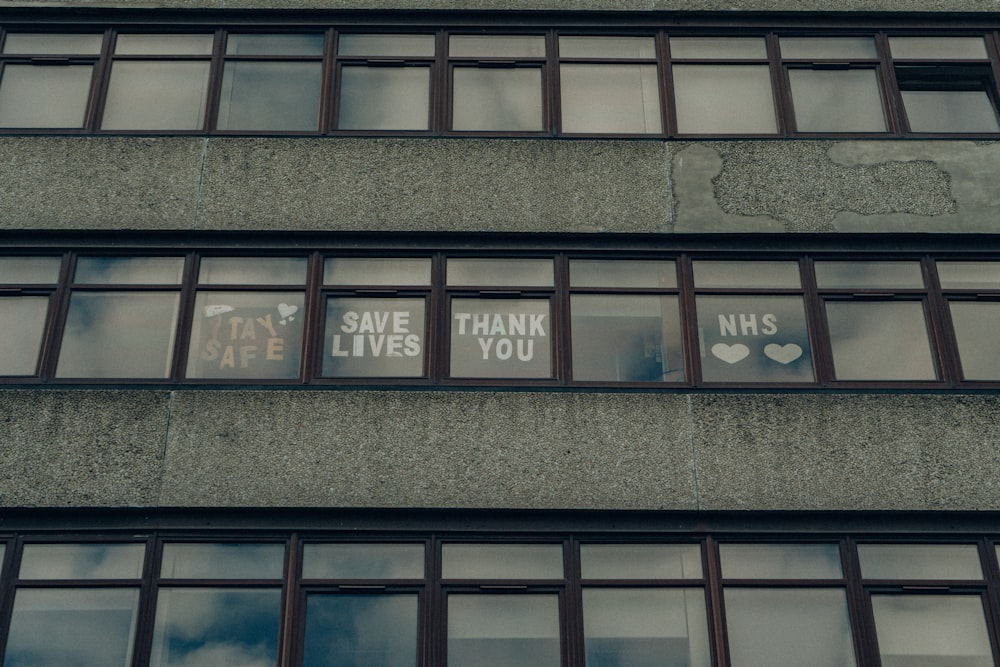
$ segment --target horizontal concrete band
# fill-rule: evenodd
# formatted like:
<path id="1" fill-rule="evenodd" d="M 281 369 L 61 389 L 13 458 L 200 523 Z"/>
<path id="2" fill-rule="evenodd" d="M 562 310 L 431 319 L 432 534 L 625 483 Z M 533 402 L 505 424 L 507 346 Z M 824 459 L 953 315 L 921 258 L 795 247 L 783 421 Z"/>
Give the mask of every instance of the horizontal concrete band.
<path id="1" fill-rule="evenodd" d="M 507 508 L 640 510 L 1000 510 L 1000 426 L 995 419 L 1000 397 L 991 395 L 865 394 L 688 394 L 380 391 L 294 391 L 6 390 L 0 394 L 0 505 L 8 507 L 235 507 Z"/>

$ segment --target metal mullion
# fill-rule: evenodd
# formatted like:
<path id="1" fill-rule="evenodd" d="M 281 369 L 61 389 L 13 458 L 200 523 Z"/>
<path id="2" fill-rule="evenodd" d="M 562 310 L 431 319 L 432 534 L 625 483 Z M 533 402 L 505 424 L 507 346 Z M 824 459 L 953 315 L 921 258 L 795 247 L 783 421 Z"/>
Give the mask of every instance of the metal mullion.
<path id="1" fill-rule="evenodd" d="M 729 654 L 725 618 L 723 591 L 721 583 L 721 565 L 718 550 L 718 543 L 715 538 L 710 535 L 705 537 L 702 550 L 704 581 L 709 639 L 713 664 L 717 666 L 729 665 Z"/>
<path id="2" fill-rule="evenodd" d="M 84 126 L 87 131 L 94 132 L 100 129 L 101 122 L 103 115 L 113 60 L 114 46 L 117 36 L 117 31 L 109 27 L 104 32 L 100 54 L 94 68 L 92 86 Z"/>
<path id="3" fill-rule="evenodd" d="M 564 385 L 568 384 L 572 376 L 572 340 L 570 298 L 569 260 L 564 252 L 554 256 L 554 291 L 550 308 L 552 315 L 550 337 L 553 346 L 552 357 L 552 363 L 554 367 L 554 378 L 559 384 Z"/>
<path id="4" fill-rule="evenodd" d="M 686 385 L 692 387 L 702 385 L 702 376 L 700 356 L 700 338 L 698 333 L 692 262 L 690 256 L 686 254 L 680 254 L 676 259 L 678 278 L 678 302 L 683 355 L 686 367 Z"/>
<path id="5" fill-rule="evenodd" d="M 936 273 L 934 259 L 928 255 L 921 259 L 922 274 L 927 291 L 926 298 L 926 314 L 932 348 L 932 355 L 939 368 L 940 379 L 952 387 L 959 383 L 961 376 L 959 369 L 959 357 L 948 305 L 942 294 Z"/>
<path id="6" fill-rule="evenodd" d="M 985 597 L 986 617 L 988 632 L 995 661 L 1000 653 L 1000 613 L 1000 588 L 998 588 L 998 577 L 1000 577 L 996 547 L 992 541 L 980 539 L 978 545 L 984 576 L 987 586 Z"/>
<path id="7" fill-rule="evenodd" d="M 449 32 L 442 28 L 435 32 L 435 55 L 430 78 L 430 118 L 429 131 L 435 135 L 440 135 L 447 131 L 450 126 L 451 83 L 450 67 L 448 57 L 449 42 L 448 40 Z"/>
<path id="8" fill-rule="evenodd" d="M 225 67 L 224 52 L 228 31 L 220 29 L 214 31 L 212 53 L 209 67 L 208 88 L 206 95 L 206 105 L 205 112 L 202 122 L 202 129 L 210 133 L 216 130 L 219 108 L 221 100 L 221 80 L 223 76 Z"/>
<path id="9" fill-rule="evenodd" d="M 846 593 L 848 605 L 849 620 L 852 630 L 857 664 L 876 664 L 878 654 L 873 621 L 869 609 L 867 595 L 864 589 L 855 539 L 849 536 L 842 539 L 840 548 L 845 579 L 847 583 Z"/>
<path id="10" fill-rule="evenodd" d="M 181 281 L 178 314 L 178 321 L 173 348 L 174 357 L 170 369 L 170 377 L 173 382 L 181 381 L 184 377 L 187 358 L 190 351 L 192 326 L 194 318 L 194 306 L 197 293 L 197 280 L 200 258 L 194 251 L 186 253 L 184 270 Z"/>
<path id="11" fill-rule="evenodd" d="M 151 649 L 153 632 L 155 620 L 155 597 L 153 593 L 155 587 L 157 556 L 158 540 L 155 533 L 146 538 L 139 603 L 137 610 L 138 616 L 132 654 L 132 667 L 143 667 L 147 664 L 146 657 Z"/>
<path id="12" fill-rule="evenodd" d="M 803 257 L 799 262 L 807 329 L 812 352 L 814 371 L 814 378 L 817 385 L 826 386 L 833 377 L 832 346 L 826 321 L 825 310 L 822 298 L 818 296 L 814 270 L 814 262 L 812 257 Z"/>
<path id="13" fill-rule="evenodd" d="M 52 322 L 47 326 L 46 332 L 48 340 L 48 345 L 43 342 L 45 357 L 39 375 L 40 379 L 47 382 L 55 379 L 56 369 L 61 348 L 70 301 L 73 291 L 71 287 L 72 278 L 75 274 L 77 255 L 68 250 L 64 255 L 58 285 L 54 295 L 56 303 L 50 306 L 53 310 Z"/>
<path id="14" fill-rule="evenodd" d="M 662 134 L 668 138 L 677 134 L 677 126 L 675 96 L 672 73 L 672 68 L 669 45 L 669 38 L 666 29 L 658 29 L 655 34 L 655 50 L 658 72 L 658 84 L 661 96 L 660 104 L 661 111 Z"/>
<path id="15" fill-rule="evenodd" d="M 786 138 L 792 134 L 791 128 L 794 124 L 789 125 L 788 121 L 791 114 L 791 97 L 786 76 L 781 60 L 777 34 L 772 32 L 764 34 L 765 46 L 768 57 L 768 62 L 773 99 L 772 104 L 775 114 L 777 134 Z"/>
<path id="16" fill-rule="evenodd" d="M 309 255 L 304 300 L 302 347 L 300 359 L 299 380 L 301 384 L 309 384 L 321 375 L 321 364 L 323 357 L 325 310 L 326 297 L 322 289 L 324 265 L 324 258 L 318 250 Z"/>
<path id="17" fill-rule="evenodd" d="M 24 537 L 20 535 L 11 540 L 5 540 L 5 551 L 4 558 L 0 560 L 0 565 L 6 565 L 6 570 L 0 566 L 0 575 L 6 574 L 6 580 L 0 580 L 0 633 L 0 656 L 4 656 L 8 639 L 17 587 L 17 573 L 20 566 L 24 542 Z"/>
<path id="18" fill-rule="evenodd" d="M 890 132 L 898 136 L 908 134 L 909 128 L 899 86 L 895 76 L 895 70 L 890 49 L 888 36 L 885 31 L 877 31 L 874 36 L 877 52 L 879 56 L 881 76 L 879 77 L 885 99 L 885 109 Z"/>
<path id="19" fill-rule="evenodd" d="M 425 366 L 425 376 L 433 384 L 439 384 L 446 378 L 450 368 L 448 357 L 450 338 L 448 327 L 450 320 L 450 301 L 446 284 L 446 256 L 442 253 L 435 253 L 432 257 L 430 294 L 427 302 L 429 310 L 426 317 Z"/>
<path id="20" fill-rule="evenodd" d="M 561 93 L 560 62 L 558 56 L 558 35 L 555 29 L 551 29 L 545 32 L 544 43 L 546 59 L 542 74 L 543 78 L 542 84 L 543 124 L 546 131 L 552 138 L 562 133 L 562 102 Z"/>
<path id="21" fill-rule="evenodd" d="M 292 667 L 295 663 L 295 655 L 294 650 L 299 644 L 299 636 L 297 632 L 299 619 L 295 612 L 298 607 L 298 584 L 300 580 L 299 574 L 301 569 L 298 537 L 298 533 L 292 533 L 285 542 L 285 559 L 283 573 L 281 608 L 279 623 L 278 642 L 278 667 Z"/>
<path id="22" fill-rule="evenodd" d="M 322 57 L 318 133 L 322 135 L 329 134 L 336 126 L 337 100 L 337 92 L 339 88 L 339 68 L 336 58 L 337 43 L 339 34 L 337 28 L 331 26 L 324 31 L 323 53 Z"/>

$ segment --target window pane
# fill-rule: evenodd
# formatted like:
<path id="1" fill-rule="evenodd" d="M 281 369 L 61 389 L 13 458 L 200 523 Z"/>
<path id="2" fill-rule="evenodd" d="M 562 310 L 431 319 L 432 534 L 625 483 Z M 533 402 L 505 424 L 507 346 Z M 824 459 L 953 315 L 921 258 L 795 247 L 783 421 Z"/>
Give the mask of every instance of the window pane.
<path id="1" fill-rule="evenodd" d="M 161 588 L 158 593 L 150 667 L 187 667 L 193 665 L 238 665 L 242 667 L 269 667 L 276 664 L 281 594 L 280 590 L 202 589 Z"/>
<path id="2" fill-rule="evenodd" d="M 49 306 L 49 297 L 44 296 L 36 297 L 0 297 L 0 339 L 3 343 L 0 347 L 0 375 L 35 375 Z"/>
<path id="3" fill-rule="evenodd" d="M 815 37 L 780 37 L 781 56 L 786 59 L 806 59 L 810 60 L 833 59 L 843 60 L 874 59 L 878 57 L 875 45 L 874 39 L 870 37 L 829 37 L 825 38 Z"/>
<path id="4" fill-rule="evenodd" d="M 312 55 L 319 56 L 323 54 L 324 37 L 323 33 L 309 34 L 234 34 L 230 33 L 226 43 L 226 55 L 296 55 L 307 56 Z"/>
<path id="5" fill-rule="evenodd" d="M 485 35 L 451 35 L 449 43 L 449 52 L 452 57 L 498 57 L 502 58 L 517 57 L 545 57 L 545 38 L 541 36 L 507 36 Z"/>
<path id="6" fill-rule="evenodd" d="M 430 99 L 430 67 L 371 67 L 346 65 L 341 69 L 340 92 L 337 124 L 339 129 L 381 130 L 425 130 L 429 128 Z"/>
<path id="7" fill-rule="evenodd" d="M 24 128 L 79 128 L 83 126 L 93 70 L 92 65 L 76 65 L 57 67 L 39 67 L 31 65 L 8 64 L 3 69 L 3 77 L 0 83 L 0 126 Z"/>
<path id="8" fill-rule="evenodd" d="M 629 382 L 642 382 L 683 381 L 684 375 L 678 303 L 677 297 L 617 295 L 572 295 L 571 300 L 571 313 L 573 368 L 573 379 L 580 380 Z"/>
<path id="9" fill-rule="evenodd" d="M 338 39 L 338 51 L 340 55 L 349 56 L 388 56 L 417 57 L 422 56 L 429 57 L 435 55 L 435 35 L 357 34 L 341 34 Z"/>
<path id="10" fill-rule="evenodd" d="M 564 64 L 561 68 L 560 81 L 562 101 L 562 131 L 567 132 L 590 133 L 656 133 L 661 131 L 660 107 L 656 65 Z"/>
<path id="11" fill-rule="evenodd" d="M 308 263 L 307 258 L 277 258 L 247 257 L 231 258 L 214 257 L 202 259 L 199 268 L 199 284 L 258 284 L 281 285 L 301 285 L 306 282 Z"/>
<path id="12" fill-rule="evenodd" d="M 103 34 L 71 34 L 25 33 L 8 33 L 4 41 L 3 54 L 51 55 L 99 55 L 103 40 Z"/>
<path id="13" fill-rule="evenodd" d="M 940 60 L 955 59 L 987 59 L 987 55 L 984 40 L 980 37 L 890 37 L 889 42 L 893 58 L 898 59 Z"/>
<path id="14" fill-rule="evenodd" d="M 685 579 L 702 577 L 700 545 L 598 544 L 590 544 L 580 546 L 582 578 L 587 579 Z"/>
<path id="15" fill-rule="evenodd" d="M 552 286 L 554 282 L 553 260 L 549 259 L 449 259 L 447 265 L 447 284 L 453 286 Z"/>
<path id="16" fill-rule="evenodd" d="M 654 37 L 596 36 L 560 36 L 559 41 L 559 55 L 563 58 L 656 58 Z"/>
<path id="17" fill-rule="evenodd" d="M 548 299 L 484 300 L 455 298 L 452 303 L 451 350 L 451 377 L 536 378 L 552 378 L 550 335 L 550 304 Z"/>
<path id="18" fill-rule="evenodd" d="M 670 37 L 671 58 L 676 59 L 767 59 L 767 54 L 764 39 L 757 37 L 740 38 L 726 37 Z"/>
<path id="19" fill-rule="evenodd" d="M 303 549 L 303 579 L 421 579 L 424 575 L 424 544 L 414 544 L 339 543 L 341 544 L 306 544 Z"/>
<path id="20" fill-rule="evenodd" d="M 3 666 L 8 667 L 39 665 L 69 667 L 126 667 L 131 663 L 139 592 L 133 588 L 99 589 L 21 589 L 16 592 Z"/>
<path id="21" fill-rule="evenodd" d="M 940 283 L 943 289 L 984 289 L 989 290 L 1000 289 L 1000 262 L 946 262 L 938 261 L 936 265 Z"/>
<path id="22" fill-rule="evenodd" d="M 700 296 L 696 298 L 703 380 L 713 382 L 811 382 L 814 378 L 809 337 L 802 298 L 795 296 Z"/>
<path id="23" fill-rule="evenodd" d="M 983 90 L 953 91 L 943 90 L 902 90 L 901 94 L 905 107 L 910 129 L 915 132 L 996 132 L 1000 130 L 995 110 L 987 92 Z"/>
<path id="24" fill-rule="evenodd" d="M 922 302 L 826 302 L 826 310 L 836 378 L 842 380 L 936 380 Z"/>
<path id="25" fill-rule="evenodd" d="M 562 546 L 558 544 L 531 545 L 527 544 L 444 544 L 442 548 L 442 576 L 447 579 L 563 579 L 563 555 Z"/>
<path id="26" fill-rule="evenodd" d="M 116 41 L 115 54 L 120 55 L 211 55 L 214 38 L 212 34 L 119 34 Z"/>
<path id="27" fill-rule="evenodd" d="M 841 70 L 817 70 L 793 69 L 788 71 L 791 88 L 797 130 L 801 132 L 885 132 L 887 127 L 875 69 Z"/>
<path id="28" fill-rule="evenodd" d="M 208 83 L 209 62 L 156 62 L 120 61 L 113 63 L 101 128 L 116 130 L 197 130 L 203 126 Z"/>
<path id="29" fill-rule="evenodd" d="M 570 282 L 573 287 L 661 288 L 677 287 L 676 264 L 672 261 L 618 260 L 570 260 Z"/>
<path id="30" fill-rule="evenodd" d="M 81 284 L 155 284 L 176 285 L 181 282 L 185 260 L 181 257 L 147 257 L 143 258 L 129 257 L 82 257 L 77 260 L 75 282 Z"/>
<path id="31" fill-rule="evenodd" d="M 695 285 L 699 288 L 725 287 L 750 289 L 755 288 L 784 288 L 797 289 L 801 287 L 801 283 L 798 263 L 794 261 L 713 261 L 697 260 L 692 263 Z"/>
<path id="32" fill-rule="evenodd" d="M 963 379 L 972 380 L 993 380 L 1000 379 L 1000 355 L 996 354 L 995 343 L 996 333 L 1000 328 L 1000 303 L 952 302 L 949 305 L 961 362 Z"/>
<path id="33" fill-rule="evenodd" d="M 423 286 L 431 284 L 431 262 L 429 258 L 330 258 L 325 261 L 324 284 L 331 285 L 355 285 L 359 286 L 374 285 Z"/>
<path id="34" fill-rule="evenodd" d="M 882 667 L 936 667 L 942 665 L 959 665 L 963 667 L 990 667 L 994 665 L 980 596 L 941 595 L 871 595 Z"/>
<path id="35" fill-rule="evenodd" d="M 238 130 L 317 131 L 318 125 L 322 64 L 318 62 L 259 62 L 238 61 L 226 63 L 223 77 L 217 124 L 219 130 Z"/>
<path id="36" fill-rule="evenodd" d="M 719 546 L 723 577 L 735 579 L 839 579 L 843 577 L 839 548 L 838 544 L 794 545 L 766 544 L 724 544 Z"/>
<path id="37" fill-rule="evenodd" d="M 471 67 L 456 67 L 453 72 L 453 92 L 454 98 L 452 129 L 468 131 L 537 131 L 543 129 L 541 75 L 541 69 L 536 67 L 501 69 L 483 69 Z"/>
<path id="38" fill-rule="evenodd" d="M 692 65 L 674 65 L 673 71 L 676 99 L 676 110 L 679 133 L 721 134 L 772 134 L 777 132 L 769 69 L 765 66 Z"/>
<path id="39" fill-rule="evenodd" d="M 337 297 L 327 299 L 323 365 L 323 375 L 341 377 L 419 377 L 424 374 L 425 320 L 426 301 L 422 298 L 365 298 Z"/>
<path id="40" fill-rule="evenodd" d="M 543 667 L 560 665 L 559 610 L 558 598 L 554 595 L 453 595 L 448 596 L 448 624 L 447 663 L 449 667 Z"/>
<path id="41" fill-rule="evenodd" d="M 710 666 L 711 661 L 707 627 L 704 591 L 697 589 L 583 589 L 583 600 L 586 664 L 592 667 L 611 665 L 618 667 L 646 667 L 654 665 Z"/>
<path id="42" fill-rule="evenodd" d="M 856 664 L 844 590 L 838 588 L 824 589 L 796 589 L 726 588 L 724 593 L 730 653 L 733 665 L 766 665 L 770 667 L 799 667 L 806 664 L 812 667 L 843 667 Z"/>
<path id="43" fill-rule="evenodd" d="M 56 375 L 63 378 L 165 378 L 169 376 L 180 297 L 176 293 L 97 292 L 73 294 L 70 301 Z"/>
<path id="44" fill-rule="evenodd" d="M 62 260 L 58 257 L 0 257 L 0 284 L 19 284 L 23 285 L 38 284 L 52 284 L 57 283 Z"/>
<path id="45" fill-rule="evenodd" d="M 864 544 L 857 547 L 863 577 L 870 579 L 928 579 L 981 580 L 983 576 L 977 548 L 973 545 L 876 545 Z"/>
<path id="46" fill-rule="evenodd" d="M 283 572 L 285 548 L 283 544 L 215 543 L 169 543 L 164 545 L 160 576 L 164 578 L 191 579 L 276 579 L 282 577 Z"/>
<path id="47" fill-rule="evenodd" d="M 23 547 L 19 578 L 31 580 L 50 579 L 136 579 L 142 576 L 145 545 L 141 544 L 28 544 Z"/>
<path id="48" fill-rule="evenodd" d="M 304 654 L 303 667 L 404 667 L 417 665 L 417 615 L 418 607 L 416 595 L 353 595 L 311 594 L 307 596 Z"/>
<path id="49" fill-rule="evenodd" d="M 916 289 L 923 288 L 924 284 L 919 262 L 902 262 L 896 261 L 876 262 L 846 262 L 820 261 L 815 263 L 816 282 L 820 288 L 887 288 Z"/>

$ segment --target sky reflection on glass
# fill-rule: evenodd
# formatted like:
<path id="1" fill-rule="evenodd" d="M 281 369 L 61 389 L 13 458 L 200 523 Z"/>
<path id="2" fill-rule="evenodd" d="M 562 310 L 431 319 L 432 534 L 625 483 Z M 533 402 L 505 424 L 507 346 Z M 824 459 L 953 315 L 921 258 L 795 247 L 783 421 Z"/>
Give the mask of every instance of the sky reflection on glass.
<path id="1" fill-rule="evenodd" d="M 23 549 L 19 575 L 20 579 L 135 579 L 141 576 L 145 548 L 145 544 L 27 544 Z"/>
<path id="2" fill-rule="evenodd" d="M 581 574 L 584 579 L 675 579 L 698 578 L 702 576 L 701 553 L 699 545 L 599 544 L 581 545 L 580 551 L 581 563 Z"/>
<path id="3" fill-rule="evenodd" d="M 980 580 L 984 577 L 976 545 L 886 545 L 863 544 L 858 546 L 858 553 L 862 574 L 867 579 Z"/>
<path id="4" fill-rule="evenodd" d="M 531 545 L 477 544 L 447 544 L 442 546 L 442 577 L 449 579 L 500 579 L 504 578 L 517 579 L 561 579 L 563 575 L 563 554 L 561 545 Z"/>
<path id="5" fill-rule="evenodd" d="M 341 544 L 306 544 L 303 549 L 303 578 L 310 579 L 421 579 L 424 575 L 424 545 L 417 544 L 339 543 Z"/>
<path id="6" fill-rule="evenodd" d="M 312 594 L 307 597 L 305 641 L 303 667 L 409 667 L 417 664 L 417 595 L 336 595 Z"/>
<path id="7" fill-rule="evenodd" d="M 809 579 L 840 579 L 843 575 L 839 548 L 838 544 L 796 545 L 762 544 L 723 544 L 719 546 L 723 577 L 733 579 L 779 579 L 786 578 Z"/>
<path id="8" fill-rule="evenodd" d="M 164 545 L 160 577 L 186 579 L 277 579 L 282 576 L 285 548 L 284 544 L 226 544 L 168 543 Z"/>
<path id="9" fill-rule="evenodd" d="M 448 667 L 554 667 L 560 664 L 558 597 L 554 595 L 453 595 L 448 596 Z"/>
<path id="10" fill-rule="evenodd" d="M 30 375 L 35 373 L 49 305 L 49 297 L 45 296 L 31 297 L 6 297 L 0 300 L 0 339 L 3 343 L 0 347 L 0 375 Z"/>
<path id="11" fill-rule="evenodd" d="M 994 663 L 985 621 L 982 599 L 977 595 L 873 595 L 871 600 L 882 667 L 906 667 L 944 665 L 960 665 L 964 667 L 992 667 Z"/>
<path id="12" fill-rule="evenodd" d="M 934 380 L 936 376 L 922 303 L 917 301 L 843 302 L 827 301 L 826 311 L 836 379 L 841 380 Z"/>

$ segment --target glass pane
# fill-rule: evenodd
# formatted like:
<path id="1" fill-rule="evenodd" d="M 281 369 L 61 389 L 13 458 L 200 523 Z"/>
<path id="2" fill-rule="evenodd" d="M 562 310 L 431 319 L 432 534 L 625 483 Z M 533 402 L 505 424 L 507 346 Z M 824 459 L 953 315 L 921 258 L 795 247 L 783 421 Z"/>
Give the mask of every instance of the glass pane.
<path id="1" fill-rule="evenodd" d="M 727 588 L 724 593 L 730 654 L 733 665 L 766 665 L 770 667 L 844 667 L 856 664 L 847 607 L 846 595 L 843 589 L 749 589 Z"/>
<path id="2" fill-rule="evenodd" d="M 182 589 L 160 588 L 158 596 L 150 663 L 151 667 L 188 667 L 194 665 L 238 665 L 242 667 L 270 667 L 276 664 L 281 595 L 280 590 L 202 589 Z"/>
<path id="3" fill-rule="evenodd" d="M 838 544 L 801 544 L 791 545 L 769 544 L 724 544 L 719 546 L 723 577 L 735 579 L 839 579 L 843 577 Z"/>
<path id="4" fill-rule="evenodd" d="M 656 133 L 661 131 L 660 109 L 657 70 L 655 65 L 564 64 L 561 68 L 560 81 L 562 101 L 562 131 L 574 133 Z"/>
<path id="5" fill-rule="evenodd" d="M 4 42 L 3 54 L 53 55 L 62 55 L 66 54 L 81 55 L 96 55 L 100 53 L 103 40 L 103 34 L 71 34 L 25 33 L 8 33 Z"/>
<path id="6" fill-rule="evenodd" d="M 38 666 L 83 667 L 126 667 L 131 664 L 136 624 L 139 591 L 133 588 L 99 589 L 21 589 L 16 592 L 3 666 L 8 667 Z"/>
<path id="7" fill-rule="evenodd" d="M 431 270 L 431 262 L 429 258 L 330 258 L 325 261 L 324 284 L 331 285 L 355 285 L 360 286 L 373 285 L 425 286 L 430 284 Z"/>
<path id="8" fill-rule="evenodd" d="M 1000 330 L 1000 303 L 952 302 L 949 305 L 960 357 L 963 378 L 970 380 L 993 380 L 1000 379 L 1000 355 L 996 354 L 995 344 L 996 332 Z"/>
<path id="9" fill-rule="evenodd" d="M 1000 262 L 946 262 L 938 261 L 936 265 L 940 283 L 943 289 L 978 289 L 991 290 L 1000 289 Z M 0 273 L 2 273 L 2 264 L 0 264 Z"/>
<path id="10" fill-rule="evenodd" d="M 676 267 L 674 261 L 617 260 L 570 260 L 570 282 L 573 287 L 659 288 L 672 288 L 677 286 Z"/>
<path id="11" fill-rule="evenodd" d="M 670 37 L 671 59 L 766 59 L 767 55 L 764 39 L 757 37 L 740 38 L 728 37 Z"/>
<path id="12" fill-rule="evenodd" d="M 187 378 L 291 379 L 298 376 L 302 344 L 304 294 L 292 292 L 200 292 L 196 299 L 187 369 Z"/>
<path id="13" fill-rule="evenodd" d="M 788 71 L 791 88 L 797 130 L 801 132 L 883 132 L 888 130 L 875 69 L 853 70 L 813 70 L 793 69 Z"/>
<path id="14" fill-rule="evenodd" d="M 924 284 L 919 262 L 823 262 L 815 262 L 815 270 L 817 283 L 820 288 L 916 288 L 923 288 Z"/>
<path id="15" fill-rule="evenodd" d="M 130 257 L 80 257 L 76 264 L 75 282 L 81 284 L 153 284 L 176 285 L 181 283 L 185 259 L 181 257 L 146 258 Z"/>
<path id="16" fill-rule="evenodd" d="M 432 57 L 435 53 L 435 35 L 358 34 L 341 34 L 338 39 L 338 53 L 343 56 L 369 56 Z"/>
<path id="17" fill-rule="evenodd" d="M 342 377 L 421 377 L 424 373 L 425 318 L 426 302 L 424 298 L 365 298 L 337 297 L 327 299 L 323 365 L 323 375 Z"/>
<path id="18" fill-rule="evenodd" d="M 987 54 L 984 41 L 981 37 L 890 37 L 889 42 L 893 58 L 898 59 L 940 60 L 957 59 L 987 59 Z"/>
<path id="19" fill-rule="evenodd" d="M 303 579 L 422 579 L 424 575 L 424 544 L 414 544 L 339 543 L 341 544 L 305 544 L 303 555 Z"/>
<path id="20" fill-rule="evenodd" d="M 3 343 L 0 347 L 0 375 L 33 375 L 36 371 L 42 338 L 44 334 L 49 302 L 49 297 L 45 296 L 35 297 L 0 297 L 0 339 Z"/>
<path id="21" fill-rule="evenodd" d="M 531 545 L 525 544 L 446 544 L 442 546 L 442 576 L 447 579 L 563 579 L 563 555 L 562 546 L 558 544 Z"/>
<path id="22" fill-rule="evenodd" d="M 875 45 L 874 39 L 870 37 L 780 37 L 781 56 L 786 59 L 805 59 L 810 60 L 833 59 L 843 60 L 874 59 L 878 57 Z"/>
<path id="23" fill-rule="evenodd" d="M 309 34 L 235 34 L 229 33 L 226 44 L 226 55 L 284 55 L 319 56 L 323 55 L 324 37 L 323 33 Z"/>
<path id="24" fill-rule="evenodd" d="M 710 382 L 811 382 L 814 378 L 809 337 L 802 298 L 794 296 L 700 296 L 696 298 L 703 379 Z"/>
<path id="25" fill-rule="evenodd" d="M 408 667 L 417 665 L 417 615 L 418 607 L 416 595 L 353 595 L 311 594 L 307 597 L 303 667 Z"/>
<path id="26" fill-rule="evenodd" d="M 840 380 L 933 380 L 937 377 L 932 359 L 922 303 L 918 302 L 884 302 L 826 302 L 826 310 L 836 378 Z"/>
<path id="27" fill-rule="evenodd" d="M 73 294 L 70 301 L 56 375 L 62 378 L 164 378 L 169 377 L 180 298 L 174 293 L 99 292 Z"/>
<path id="28" fill-rule="evenodd" d="M 699 589 L 583 589 L 583 600 L 586 664 L 591 667 L 611 666 L 622 667 L 648 667 L 656 665 L 710 666 L 711 662 L 707 625 L 704 592 Z"/>
<path id="29" fill-rule="evenodd" d="M 910 129 L 915 132 L 996 132 L 1000 130 L 995 111 L 986 90 L 959 91 L 911 90 L 901 91 Z"/>
<path id="30" fill-rule="evenodd" d="M 318 126 L 322 63 L 316 62 L 260 62 L 239 61 L 226 63 L 222 82 L 217 124 L 219 130 L 232 130 L 316 131 Z"/>
<path id="31" fill-rule="evenodd" d="M 449 667 L 544 667 L 560 665 L 559 607 L 557 595 L 456 595 L 448 597 L 448 624 L 447 663 Z"/>
<path id="32" fill-rule="evenodd" d="M 123 55 L 212 55 L 213 39 L 213 34 L 118 34 L 114 54 Z"/>
<path id="33" fill-rule="evenodd" d="M 536 57 L 545 57 L 545 38 L 541 36 L 508 36 L 486 35 L 451 35 L 449 43 L 449 52 L 451 57 L 481 57 L 485 58 Z"/>
<path id="34" fill-rule="evenodd" d="M 541 69 L 536 67 L 499 69 L 483 69 L 471 67 L 456 67 L 453 72 L 453 108 L 452 129 L 463 131 L 537 131 L 543 129 Z"/>
<path id="35" fill-rule="evenodd" d="M 943 665 L 967 667 L 990 667 L 994 665 L 980 596 L 940 595 L 871 595 L 882 667 L 939 667 Z"/>
<path id="36" fill-rule="evenodd" d="M 240 257 L 228 258 L 215 257 L 202 259 L 199 269 L 199 284 L 258 284 L 281 285 L 301 285 L 305 283 L 308 264 L 308 259 L 295 257 L 285 258 Z"/>
<path id="37" fill-rule="evenodd" d="M 25 285 L 38 284 L 53 284 L 57 282 L 61 265 L 61 258 L 57 257 L 0 257 L 0 284 L 21 284 Z"/>
<path id="38" fill-rule="evenodd" d="M 572 352 L 573 356 L 573 379 L 580 380 L 623 382 L 645 382 L 684 381 L 684 371 L 677 297 L 617 295 L 572 295 L 571 301 Z"/>
<path id="39" fill-rule="evenodd" d="M 675 88 L 678 129 L 681 133 L 724 134 L 772 134 L 777 132 L 769 68 L 764 66 L 690 65 L 674 65 L 673 70 Z"/>
<path id="40" fill-rule="evenodd" d="M 798 263 L 793 261 L 700 261 L 693 261 L 694 284 L 699 288 L 723 287 L 748 289 L 757 288 L 782 288 L 799 289 L 801 285 Z"/>
<path id="41" fill-rule="evenodd" d="M 425 130 L 429 128 L 430 99 L 430 67 L 381 67 L 345 66 L 341 69 L 340 92 L 337 127 L 341 129 L 394 130 Z"/>
<path id="42" fill-rule="evenodd" d="M 84 123 L 93 67 L 89 65 L 76 65 L 57 67 L 39 67 L 31 65 L 8 64 L 3 70 L 3 77 L 0 83 L 0 126 L 23 128 L 81 128 Z"/>
<path id="43" fill-rule="evenodd" d="M 136 579 L 142 576 L 145 544 L 28 544 L 23 547 L 19 578 L 29 580 L 50 579 Z"/>
<path id="44" fill-rule="evenodd" d="M 686 579 L 702 577 L 701 552 L 699 545 L 599 544 L 590 544 L 580 546 L 582 578 L 587 579 Z"/>
<path id="45" fill-rule="evenodd" d="M 551 286 L 555 283 L 552 259 L 453 259 L 447 261 L 447 284 L 453 286 L 496 286 L 500 287 L 517 286 Z"/>
<path id="46" fill-rule="evenodd" d="M 870 579 L 982 580 L 983 574 L 976 545 L 858 545 L 858 553 L 863 577 Z"/>
<path id="47" fill-rule="evenodd" d="M 163 546 L 163 552 L 160 576 L 164 578 L 191 579 L 274 579 L 281 578 L 283 574 L 285 548 L 283 544 L 217 543 L 213 544 L 197 543 L 168 543 Z"/>
<path id="48" fill-rule="evenodd" d="M 207 93 L 209 68 L 209 62 L 120 62 L 113 63 L 101 128 L 115 130 L 197 130 L 203 126 Z"/>
<path id="49" fill-rule="evenodd" d="M 453 299 L 452 305 L 451 348 L 451 377 L 542 378 L 552 377 L 551 358 L 551 346 L 549 334 L 550 304 L 548 299 L 485 300 L 475 299 Z"/>
<path id="50" fill-rule="evenodd" d="M 559 41 L 559 53 L 561 58 L 656 58 L 654 37 L 596 36 L 560 36 Z"/>

